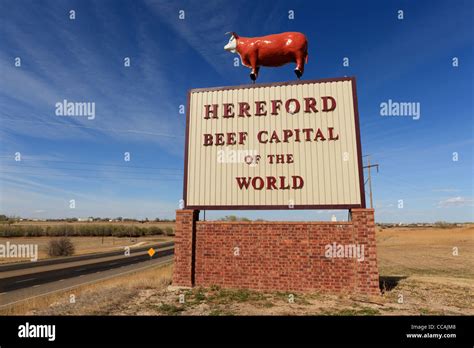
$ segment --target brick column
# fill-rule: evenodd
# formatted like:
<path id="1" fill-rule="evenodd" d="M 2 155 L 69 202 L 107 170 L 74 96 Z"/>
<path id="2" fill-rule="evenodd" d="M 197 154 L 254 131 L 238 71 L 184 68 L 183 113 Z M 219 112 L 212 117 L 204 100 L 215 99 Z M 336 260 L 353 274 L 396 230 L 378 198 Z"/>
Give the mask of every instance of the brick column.
<path id="1" fill-rule="evenodd" d="M 379 276 L 377 264 L 376 239 L 375 234 L 374 209 L 352 209 L 351 214 L 356 243 L 360 245 L 364 245 L 365 260 L 357 264 L 356 285 L 358 292 L 372 294 L 380 294 L 379 283 Z"/>
<path id="2" fill-rule="evenodd" d="M 195 235 L 195 223 L 198 219 L 199 215 L 199 210 L 190 210 L 176 210 L 175 244 L 174 247 L 174 262 L 173 285 L 178 286 L 193 286 L 194 281 Z"/>

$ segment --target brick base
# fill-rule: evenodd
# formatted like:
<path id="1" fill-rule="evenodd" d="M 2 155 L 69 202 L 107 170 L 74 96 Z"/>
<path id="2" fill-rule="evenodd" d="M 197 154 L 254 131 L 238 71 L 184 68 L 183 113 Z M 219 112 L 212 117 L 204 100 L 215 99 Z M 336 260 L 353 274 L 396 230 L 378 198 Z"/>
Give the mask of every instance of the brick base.
<path id="1" fill-rule="evenodd" d="M 376 257 L 374 209 L 351 209 L 351 222 L 240 222 L 198 221 L 198 211 L 188 210 L 178 210 L 176 214 L 175 263 L 173 278 L 173 286 L 208 286 L 217 285 L 228 288 L 245 288 L 257 290 L 299 291 L 344 292 L 372 294 L 379 294 L 379 279 Z M 358 245 L 364 247 L 363 258 L 349 257 L 337 254 L 333 258 L 328 253 L 328 245 Z"/>

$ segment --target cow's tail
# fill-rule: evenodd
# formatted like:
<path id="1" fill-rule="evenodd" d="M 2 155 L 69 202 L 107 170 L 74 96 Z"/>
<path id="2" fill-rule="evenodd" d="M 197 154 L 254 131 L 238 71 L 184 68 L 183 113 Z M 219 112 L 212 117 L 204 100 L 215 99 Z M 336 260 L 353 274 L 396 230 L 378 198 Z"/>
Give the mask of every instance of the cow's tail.
<path id="1" fill-rule="evenodd" d="M 309 63 L 308 62 L 308 45 L 306 41 L 305 59 L 305 64 Z"/>

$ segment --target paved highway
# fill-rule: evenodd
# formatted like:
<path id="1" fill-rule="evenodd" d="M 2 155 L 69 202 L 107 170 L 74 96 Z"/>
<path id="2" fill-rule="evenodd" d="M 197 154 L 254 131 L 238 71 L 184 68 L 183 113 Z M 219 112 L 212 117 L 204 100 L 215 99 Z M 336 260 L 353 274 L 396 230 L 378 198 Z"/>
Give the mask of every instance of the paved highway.
<path id="1" fill-rule="evenodd" d="M 81 260 L 73 262 L 68 261 L 61 263 L 56 263 L 37 266 L 37 262 L 28 264 L 34 265 L 33 268 L 9 269 L 3 271 L 0 266 L 0 306 L 26 299 L 50 292 L 73 287 L 86 283 L 116 276 L 163 262 L 171 262 L 174 251 L 174 243 L 166 243 L 158 247 L 154 246 L 155 254 L 151 258 L 146 251 L 137 252 L 133 248 L 130 256 L 124 256 L 122 250 L 118 256 L 111 256 L 111 253 L 103 253 L 104 257 L 99 257 L 95 254 L 90 257 L 80 256 Z M 149 245 L 146 250 L 150 249 Z"/>
<path id="2" fill-rule="evenodd" d="M 72 262 L 102 258 L 114 256 L 119 256 L 124 255 L 124 246 L 119 250 L 100 253 L 94 253 L 75 256 L 64 257 L 60 257 L 43 260 L 39 260 L 35 262 L 22 262 L 0 265 L 0 277 L 2 277 L 2 272 L 6 272 L 8 271 L 38 267 L 49 265 L 62 264 Z M 163 248 L 174 245 L 174 242 L 168 242 L 159 244 L 145 246 L 143 247 L 131 248 L 129 253 L 137 253 L 143 251 L 147 251 L 151 248 L 157 249 L 158 248 Z"/>

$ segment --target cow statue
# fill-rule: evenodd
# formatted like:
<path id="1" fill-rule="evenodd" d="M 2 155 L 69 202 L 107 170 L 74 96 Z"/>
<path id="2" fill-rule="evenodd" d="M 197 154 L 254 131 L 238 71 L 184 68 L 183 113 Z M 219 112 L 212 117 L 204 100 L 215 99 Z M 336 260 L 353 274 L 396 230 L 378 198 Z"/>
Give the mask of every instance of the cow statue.
<path id="1" fill-rule="evenodd" d="M 274 67 L 278 67 L 292 62 L 296 63 L 295 73 L 298 79 L 304 74 L 304 66 L 308 59 L 308 43 L 305 35 L 298 32 L 287 32 L 259 37 L 240 37 L 236 32 L 228 32 L 232 35 L 224 49 L 233 53 L 238 53 L 244 66 L 251 68 L 250 78 L 254 83 L 257 78 L 261 66 Z"/>

